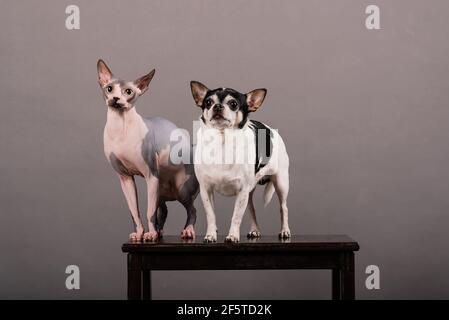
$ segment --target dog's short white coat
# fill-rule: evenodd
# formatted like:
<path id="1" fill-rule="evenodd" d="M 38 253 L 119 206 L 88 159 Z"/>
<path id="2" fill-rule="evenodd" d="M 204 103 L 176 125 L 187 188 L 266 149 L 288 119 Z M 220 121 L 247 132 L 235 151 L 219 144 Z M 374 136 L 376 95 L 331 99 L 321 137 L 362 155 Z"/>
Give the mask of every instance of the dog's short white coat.
<path id="1" fill-rule="evenodd" d="M 195 149 L 195 172 L 200 185 L 200 193 L 206 213 L 207 221 L 207 229 L 204 241 L 213 242 L 217 240 L 217 228 L 214 207 L 214 191 L 226 196 L 236 196 L 230 229 L 225 241 L 236 242 L 240 241 L 240 226 L 247 206 L 251 214 L 251 224 L 248 237 L 260 237 L 260 229 L 257 222 L 253 200 L 253 192 L 259 180 L 268 178 L 269 181 L 265 188 L 264 197 L 265 206 L 270 200 L 275 190 L 280 202 L 281 225 L 280 238 L 290 238 L 290 231 L 288 223 L 288 214 L 287 199 L 289 188 L 289 159 L 284 142 L 277 130 L 273 130 L 273 146 L 272 155 L 267 164 L 256 173 L 254 161 L 247 161 L 243 163 L 238 160 L 255 154 L 255 135 L 247 122 L 241 129 L 237 128 L 219 129 L 206 126 L 202 121 L 197 133 L 197 145 Z M 243 149 L 241 143 L 229 148 L 230 138 L 245 141 Z M 224 155 L 228 155 L 231 148 L 235 153 L 234 157 L 226 157 L 227 162 L 223 162 Z M 219 151 L 212 154 L 203 150 L 212 150 Z"/>

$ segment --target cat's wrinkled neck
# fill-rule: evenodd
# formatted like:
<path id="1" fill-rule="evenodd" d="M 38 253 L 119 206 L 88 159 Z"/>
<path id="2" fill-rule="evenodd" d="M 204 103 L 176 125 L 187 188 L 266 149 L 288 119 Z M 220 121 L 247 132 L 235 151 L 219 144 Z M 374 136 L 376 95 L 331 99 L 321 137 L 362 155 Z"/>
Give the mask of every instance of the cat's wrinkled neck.
<path id="1" fill-rule="evenodd" d="M 140 115 L 137 112 L 135 106 L 127 110 L 119 110 L 108 107 L 106 127 L 110 135 L 116 136 L 120 135 L 121 136 L 126 136 L 130 128 L 132 128 L 133 124 L 140 119 Z"/>

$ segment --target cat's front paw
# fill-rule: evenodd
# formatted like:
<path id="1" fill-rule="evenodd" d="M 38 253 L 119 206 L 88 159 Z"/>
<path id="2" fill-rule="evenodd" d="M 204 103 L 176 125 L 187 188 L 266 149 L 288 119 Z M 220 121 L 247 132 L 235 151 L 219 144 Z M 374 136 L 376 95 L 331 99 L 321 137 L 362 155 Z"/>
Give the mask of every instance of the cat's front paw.
<path id="1" fill-rule="evenodd" d="M 134 232 L 129 235 L 129 241 L 132 242 L 140 242 L 142 241 L 143 233 L 142 234 L 136 233 L 138 232 Z"/>
<path id="2" fill-rule="evenodd" d="M 154 242 L 158 240 L 158 232 L 156 231 L 150 231 L 146 233 L 145 232 L 144 237 L 143 235 L 144 241 L 150 242 Z"/>
<path id="3" fill-rule="evenodd" d="M 181 231 L 181 238 L 184 239 L 194 239 L 195 237 L 195 233 L 194 229 L 192 225 L 188 225 L 186 228 Z"/>
<path id="4" fill-rule="evenodd" d="M 132 242 L 141 242 L 143 237 L 144 232 L 143 228 L 141 229 L 138 228 L 136 232 L 131 233 L 129 236 L 129 241 Z"/>

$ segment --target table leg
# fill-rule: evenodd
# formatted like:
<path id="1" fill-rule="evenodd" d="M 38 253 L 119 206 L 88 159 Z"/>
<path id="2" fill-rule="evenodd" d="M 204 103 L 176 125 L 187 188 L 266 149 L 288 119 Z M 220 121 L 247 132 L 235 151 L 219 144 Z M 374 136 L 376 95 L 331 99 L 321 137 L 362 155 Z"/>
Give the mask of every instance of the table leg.
<path id="1" fill-rule="evenodd" d="M 142 281 L 141 260 L 141 256 L 134 254 L 128 254 L 128 300 L 142 300 Z"/>
<path id="2" fill-rule="evenodd" d="M 151 271 L 149 270 L 143 270 L 142 275 L 143 273 L 143 290 L 142 292 L 143 300 L 150 300 L 152 299 L 151 286 Z"/>
<path id="3" fill-rule="evenodd" d="M 332 269 L 332 300 L 341 300 L 341 274 L 340 269 Z"/>
<path id="4" fill-rule="evenodd" d="M 354 252 L 349 252 L 344 254 L 342 259 L 341 282 L 341 298 L 344 300 L 355 300 L 355 282 L 354 259 Z"/>

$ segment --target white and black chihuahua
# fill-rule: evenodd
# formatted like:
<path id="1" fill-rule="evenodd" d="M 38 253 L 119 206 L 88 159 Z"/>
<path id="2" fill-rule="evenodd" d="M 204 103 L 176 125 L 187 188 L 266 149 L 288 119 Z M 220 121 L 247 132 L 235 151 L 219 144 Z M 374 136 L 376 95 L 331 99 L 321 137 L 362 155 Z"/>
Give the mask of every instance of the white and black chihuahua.
<path id="1" fill-rule="evenodd" d="M 194 201 L 198 193 L 199 186 L 194 173 L 193 165 L 190 160 L 182 163 L 173 161 L 172 152 L 173 142 L 170 138 L 175 131 L 183 135 L 183 130 L 178 129 L 175 124 L 161 117 L 147 118 L 141 117 L 136 110 L 136 102 L 140 96 L 146 92 L 154 75 L 155 69 L 134 81 L 125 81 L 115 77 L 104 61 L 99 60 L 97 64 L 98 79 L 102 94 L 107 106 L 107 119 L 104 131 L 104 151 L 107 158 L 119 177 L 120 183 L 135 225 L 135 231 L 129 235 L 130 241 L 155 241 L 162 236 L 164 224 L 167 217 L 167 209 L 166 202 L 176 200 L 184 206 L 187 212 L 187 221 L 181 233 L 181 238 L 195 238 L 194 227 L 196 219 L 196 210 L 194 206 Z M 144 177 L 147 187 L 148 205 L 147 210 L 148 232 L 144 233 L 144 228 L 139 211 L 136 186 L 134 176 Z M 185 142 L 181 149 L 190 154 L 190 139 L 186 137 L 180 141 Z"/>
<path id="2" fill-rule="evenodd" d="M 207 218 L 207 230 L 204 242 L 217 242 L 217 229 L 214 208 L 214 192 L 229 196 L 236 196 L 230 229 L 225 242 L 238 242 L 240 238 L 240 227 L 245 210 L 248 206 L 251 216 L 251 223 L 250 230 L 247 236 L 251 238 L 257 238 L 261 236 L 260 229 L 257 222 L 253 200 L 253 194 L 257 184 L 266 184 L 264 195 L 264 201 L 267 206 L 275 190 L 280 202 L 281 225 L 280 238 L 285 239 L 291 237 L 288 221 L 287 199 L 289 188 L 289 160 L 285 145 L 278 132 L 260 122 L 248 119 L 249 112 L 255 112 L 262 104 L 266 95 L 266 89 L 257 89 L 245 94 L 229 88 L 221 88 L 210 90 L 200 82 L 192 81 L 190 85 L 195 104 L 202 109 L 196 143 L 195 158 L 195 173 L 200 185 L 200 192 Z"/>

